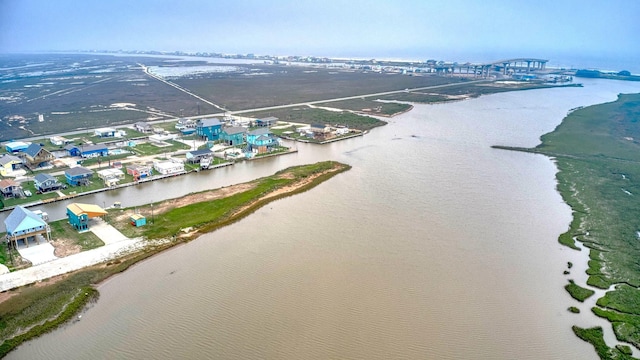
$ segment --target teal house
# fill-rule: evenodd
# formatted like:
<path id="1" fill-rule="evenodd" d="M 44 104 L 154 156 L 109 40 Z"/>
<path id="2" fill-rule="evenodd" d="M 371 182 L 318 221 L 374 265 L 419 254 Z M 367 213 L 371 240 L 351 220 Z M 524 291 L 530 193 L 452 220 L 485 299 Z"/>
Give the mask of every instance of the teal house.
<path id="1" fill-rule="evenodd" d="M 196 124 L 196 134 L 202 138 L 206 138 L 206 140 L 211 141 L 218 140 L 220 136 L 222 129 L 222 125 L 221 121 L 217 118 L 211 118 L 209 119 L 203 119 L 199 120 Z"/>
<path id="2" fill-rule="evenodd" d="M 268 152 L 279 145 L 278 139 L 270 132 L 268 128 L 264 127 L 248 132 L 247 135 L 247 142 L 249 150 L 256 153 L 263 153 Z"/>
<path id="3" fill-rule="evenodd" d="M 77 230 L 81 232 L 88 231 L 89 227 L 89 221 L 91 218 L 104 216 L 108 213 L 103 209 L 96 205 L 90 204 L 73 203 L 67 206 L 67 217 L 70 225 Z"/>
<path id="4" fill-rule="evenodd" d="M 241 127 L 226 127 L 221 130 L 220 136 L 220 140 L 227 145 L 232 146 L 241 145 L 245 143 L 244 139 L 246 132 L 245 128 Z"/>

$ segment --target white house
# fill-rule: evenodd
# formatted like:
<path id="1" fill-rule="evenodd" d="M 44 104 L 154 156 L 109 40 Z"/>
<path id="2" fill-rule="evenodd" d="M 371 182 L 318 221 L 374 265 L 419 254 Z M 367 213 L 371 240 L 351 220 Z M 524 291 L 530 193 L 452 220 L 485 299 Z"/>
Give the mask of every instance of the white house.
<path id="1" fill-rule="evenodd" d="M 182 161 L 174 159 L 170 159 L 168 160 L 157 160 L 153 162 L 153 166 L 155 170 L 164 175 L 171 174 L 175 174 L 179 173 L 184 172 L 184 164 Z"/>
<path id="2" fill-rule="evenodd" d="M 104 181 L 106 187 L 111 187 L 117 185 L 121 179 L 125 176 L 122 170 L 114 168 L 110 168 L 97 171 L 97 176 Z"/>

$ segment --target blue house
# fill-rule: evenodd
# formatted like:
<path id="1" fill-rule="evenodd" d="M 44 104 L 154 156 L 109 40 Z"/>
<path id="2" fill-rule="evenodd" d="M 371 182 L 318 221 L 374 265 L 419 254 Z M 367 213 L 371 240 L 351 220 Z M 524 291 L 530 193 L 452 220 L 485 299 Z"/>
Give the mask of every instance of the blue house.
<path id="1" fill-rule="evenodd" d="M 34 176 L 34 183 L 35 187 L 38 191 L 42 193 L 56 190 L 60 189 L 63 185 L 56 178 L 51 175 L 44 173 L 40 173 Z"/>
<path id="2" fill-rule="evenodd" d="M 82 145 L 68 144 L 63 148 L 68 152 L 69 156 L 80 156 L 84 158 L 89 158 L 101 156 L 108 156 L 108 149 L 105 145 L 101 144 L 89 145 Z"/>
<path id="3" fill-rule="evenodd" d="M 40 217 L 33 212 L 21 206 L 16 206 L 15 208 L 4 221 L 7 234 L 7 242 L 17 248 L 17 241 L 22 239 L 28 248 L 28 241 L 32 236 L 39 243 L 37 234 L 38 235 L 46 234 L 47 241 L 50 239 L 50 229 L 47 223 Z"/>
<path id="4" fill-rule="evenodd" d="M 16 141 L 14 142 L 10 142 L 6 144 L 5 143 L 5 148 L 8 153 L 13 153 L 22 152 L 26 150 L 31 143 Z"/>
<path id="5" fill-rule="evenodd" d="M 81 151 L 80 155 L 84 158 L 90 158 L 102 156 L 107 156 L 108 154 L 108 149 L 106 145 L 100 144 L 96 144 L 94 145 L 86 145 L 81 148 Z"/>
<path id="6" fill-rule="evenodd" d="M 268 128 L 265 127 L 250 131 L 247 134 L 247 141 L 248 147 L 250 151 L 260 153 L 264 153 L 270 151 L 275 147 L 279 145 L 278 139 L 270 132 Z"/>
<path id="7" fill-rule="evenodd" d="M 63 149 L 66 150 L 70 157 L 71 156 L 80 156 L 81 150 L 81 149 L 80 145 L 70 144 L 66 144 Z"/>
<path id="8" fill-rule="evenodd" d="M 213 118 L 209 119 L 202 119 L 197 121 L 196 128 L 196 134 L 201 137 L 205 138 L 210 141 L 213 141 L 218 139 L 222 129 L 222 125 L 221 121 L 217 118 Z"/>
<path id="9" fill-rule="evenodd" d="M 93 171 L 89 169 L 79 166 L 65 170 L 65 174 L 66 180 L 68 184 L 73 186 L 84 185 L 88 185 L 90 179 L 93 175 Z"/>

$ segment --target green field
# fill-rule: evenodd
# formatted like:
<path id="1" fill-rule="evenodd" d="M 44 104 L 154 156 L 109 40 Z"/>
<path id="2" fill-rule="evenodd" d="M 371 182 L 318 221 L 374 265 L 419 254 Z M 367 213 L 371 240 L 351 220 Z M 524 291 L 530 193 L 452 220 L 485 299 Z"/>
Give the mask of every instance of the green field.
<path id="1" fill-rule="evenodd" d="M 306 107 L 300 107 L 280 109 L 246 114 L 250 116 L 258 118 L 269 116 L 273 116 L 277 117 L 282 121 L 309 124 L 325 124 L 334 126 L 339 125 L 344 125 L 350 128 L 362 130 L 367 130 L 379 126 L 385 125 L 387 123 L 369 116 L 358 115 L 351 112 L 345 111 L 339 112 L 316 108 L 310 108 Z"/>

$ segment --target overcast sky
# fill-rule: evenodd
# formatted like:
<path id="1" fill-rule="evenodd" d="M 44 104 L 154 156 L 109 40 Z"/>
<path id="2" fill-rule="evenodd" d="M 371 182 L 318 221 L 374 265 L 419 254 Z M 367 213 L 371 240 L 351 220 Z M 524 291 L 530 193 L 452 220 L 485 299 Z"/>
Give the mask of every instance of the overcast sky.
<path id="1" fill-rule="evenodd" d="M 0 53 L 57 50 L 88 50 L 92 49 L 123 50 L 196 51 L 282 55 L 286 54 L 375 58 L 444 58 L 476 57 L 467 60 L 483 60 L 504 56 L 548 57 L 552 54 L 577 52 L 583 55 L 606 57 L 640 57 L 640 0 L 605 1 L 583 0 L 513 0 L 509 1 L 415 0 L 384 1 L 378 0 L 319 0 L 315 1 L 293 0 L 218 0 L 210 1 L 188 0 L 85 0 L 0 0 Z"/>

